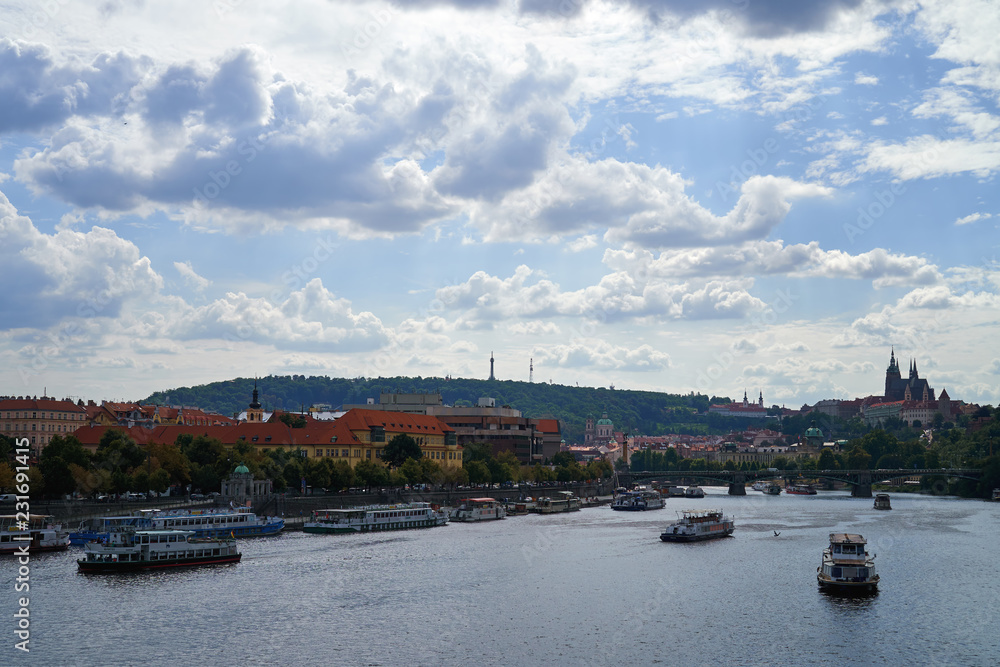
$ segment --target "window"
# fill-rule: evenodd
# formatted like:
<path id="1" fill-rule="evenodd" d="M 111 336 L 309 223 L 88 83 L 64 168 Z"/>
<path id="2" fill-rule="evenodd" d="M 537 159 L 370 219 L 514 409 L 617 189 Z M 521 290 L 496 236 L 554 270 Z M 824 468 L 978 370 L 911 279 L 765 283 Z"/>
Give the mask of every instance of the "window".
<path id="1" fill-rule="evenodd" d="M 342 457 L 349 457 L 349 449 L 343 449 L 342 452 Z"/>

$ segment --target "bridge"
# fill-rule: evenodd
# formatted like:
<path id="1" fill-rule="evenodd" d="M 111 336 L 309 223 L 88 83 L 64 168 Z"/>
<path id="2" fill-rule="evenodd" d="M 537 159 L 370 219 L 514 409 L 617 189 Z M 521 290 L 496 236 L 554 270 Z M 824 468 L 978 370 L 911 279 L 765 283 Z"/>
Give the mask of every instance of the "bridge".
<path id="1" fill-rule="evenodd" d="M 871 484 L 913 477 L 930 475 L 978 480 L 982 474 L 982 470 L 963 468 L 943 469 L 814 470 L 770 470 L 766 469 L 751 471 L 702 470 L 623 472 L 616 473 L 620 484 L 627 487 L 644 482 L 661 481 L 679 481 L 683 479 L 698 479 L 729 486 L 729 495 L 746 495 L 746 484 L 760 480 L 784 478 L 789 479 L 802 478 L 830 480 L 850 485 L 852 497 L 872 498 Z"/>

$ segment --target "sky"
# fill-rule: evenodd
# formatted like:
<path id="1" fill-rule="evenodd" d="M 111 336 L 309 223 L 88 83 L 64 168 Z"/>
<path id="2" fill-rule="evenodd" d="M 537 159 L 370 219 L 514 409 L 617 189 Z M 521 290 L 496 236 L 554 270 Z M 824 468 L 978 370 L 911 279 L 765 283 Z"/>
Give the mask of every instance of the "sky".
<path id="1" fill-rule="evenodd" d="M 160 390 L 240 377 L 276 375 L 488 377 L 492 354 L 498 379 L 743 397 L 787 406 L 880 394 L 891 349 L 939 391 L 970 403 L 1000 403 L 1000 262 L 1000 110 L 1000 6 L 990 0 L 772 0 L 598 0 L 196 1 L 4 2 L 0 15 L 0 394 L 135 400 Z"/>

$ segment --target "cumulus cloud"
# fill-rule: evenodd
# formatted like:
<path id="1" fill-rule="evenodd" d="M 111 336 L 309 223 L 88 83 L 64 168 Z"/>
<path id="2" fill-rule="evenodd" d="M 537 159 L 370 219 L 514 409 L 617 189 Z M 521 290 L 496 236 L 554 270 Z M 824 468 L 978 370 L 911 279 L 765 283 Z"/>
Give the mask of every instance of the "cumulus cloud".
<path id="1" fill-rule="evenodd" d="M 525 265 L 520 265 L 511 277 L 502 278 L 479 271 L 463 283 L 442 288 L 437 291 L 437 298 L 450 309 L 465 311 L 463 319 L 476 322 L 563 316 L 609 321 L 627 318 L 692 319 L 740 318 L 766 307 L 763 302 L 746 291 L 753 281 L 739 280 L 724 280 L 675 283 L 655 280 L 644 282 L 623 271 L 607 274 L 596 284 L 572 291 L 563 291 L 558 284 L 546 279 Z"/>
<path id="2" fill-rule="evenodd" d="M 859 85 L 873 86 L 878 85 L 879 81 L 878 77 L 860 72 L 855 74 L 854 84 Z"/>
<path id="3" fill-rule="evenodd" d="M 336 297 L 323 286 L 320 279 L 316 277 L 299 290 L 292 292 L 282 303 L 273 303 L 264 298 L 252 298 L 243 293 L 227 293 L 225 297 L 201 307 L 187 307 L 166 327 L 165 335 L 177 339 L 221 339 L 233 342 L 249 341 L 264 344 L 278 344 L 287 349 L 335 352 L 349 352 L 377 349 L 388 341 L 388 333 L 378 318 L 370 312 L 355 313 L 348 301 Z"/>
<path id="4" fill-rule="evenodd" d="M 211 281 L 199 275 L 192 266 L 190 261 L 180 262 L 173 262 L 175 268 L 184 279 L 186 284 L 193 289 L 200 292 L 207 288 L 211 283 Z"/>
<path id="5" fill-rule="evenodd" d="M 149 259 L 141 254 L 134 244 L 119 237 L 110 229 L 94 226 L 88 233 L 63 228 L 54 234 L 41 233 L 28 218 L 20 215 L 4 194 L 0 192 L 0 281 L 5 287 L 5 296 L 0 302 L 0 329 L 26 327 L 47 328 L 67 318 L 82 317 L 116 317 L 128 299 L 149 299 L 162 288 L 163 280 L 152 268 Z"/>
<path id="6" fill-rule="evenodd" d="M 659 371 L 671 367 L 670 356 L 645 344 L 633 349 L 611 344 L 603 340 L 581 340 L 569 344 L 544 347 L 535 347 L 531 353 L 539 366 L 555 366 L 569 368 L 595 367 L 601 370 L 640 371 Z"/>
<path id="7" fill-rule="evenodd" d="M 783 274 L 792 276 L 871 280 L 876 288 L 903 285 L 924 285 L 938 283 L 942 277 L 936 266 L 930 264 L 923 258 L 890 253 L 880 248 L 856 255 L 837 250 L 823 251 L 817 243 L 787 245 L 780 241 L 756 241 L 736 246 L 723 246 L 676 251 L 665 251 L 656 256 L 649 250 L 605 250 L 604 261 L 608 266 L 635 275 L 678 278 Z"/>

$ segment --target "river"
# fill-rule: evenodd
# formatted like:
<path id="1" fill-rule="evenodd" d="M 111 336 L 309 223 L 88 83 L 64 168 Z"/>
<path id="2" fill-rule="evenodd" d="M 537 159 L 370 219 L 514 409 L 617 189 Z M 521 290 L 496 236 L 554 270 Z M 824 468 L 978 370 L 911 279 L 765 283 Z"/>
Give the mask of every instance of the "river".
<path id="1" fill-rule="evenodd" d="M 707 487 L 704 500 L 669 498 L 666 509 L 640 513 L 615 512 L 604 506 L 561 515 L 512 517 L 500 522 L 449 525 L 428 530 L 344 536 L 291 533 L 241 542 L 242 563 L 194 570 L 117 576 L 77 574 L 75 561 L 81 548 L 30 557 L 30 654 L 15 650 L 15 560 L 2 561 L 4 638 L 2 665 L 264 664 L 297 665 L 990 665 L 1000 664 L 999 503 L 893 493 L 891 511 L 874 511 L 871 499 L 852 498 L 845 492 L 822 492 L 815 496 L 727 496 L 724 488 Z M 863 533 L 876 557 L 882 585 L 876 595 L 851 599 L 822 593 L 814 576 L 830 531 Z M 719 508 L 735 517 L 736 531 L 732 538 L 694 544 L 661 543 L 657 535 L 684 508 Z"/>

